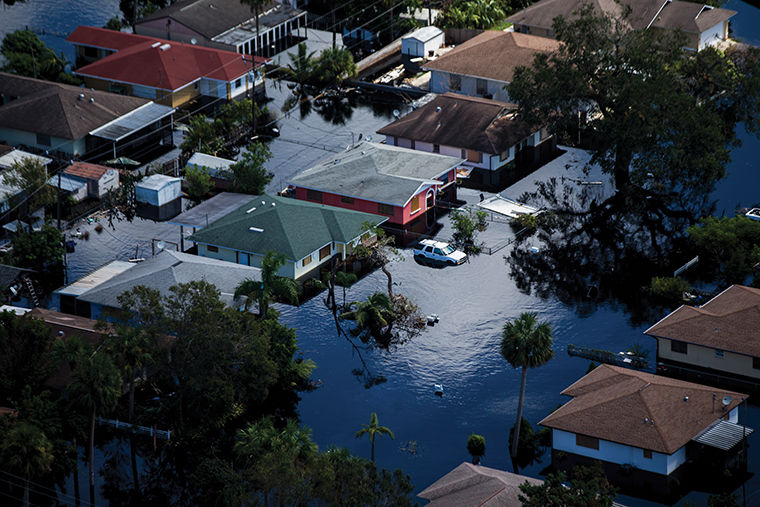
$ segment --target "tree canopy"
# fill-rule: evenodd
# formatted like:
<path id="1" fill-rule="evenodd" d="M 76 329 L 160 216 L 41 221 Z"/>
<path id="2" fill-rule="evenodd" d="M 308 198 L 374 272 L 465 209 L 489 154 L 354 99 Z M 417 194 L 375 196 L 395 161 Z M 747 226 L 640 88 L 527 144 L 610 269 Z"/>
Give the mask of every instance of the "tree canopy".
<path id="1" fill-rule="evenodd" d="M 6 60 L 6 64 L 2 67 L 3 71 L 24 76 L 51 81 L 56 81 L 71 84 L 79 84 L 79 79 L 66 72 L 69 63 L 63 53 L 59 56 L 50 48 L 45 45 L 34 32 L 27 30 L 17 30 L 6 35 L 0 46 L 0 51 Z"/>
<path id="2" fill-rule="evenodd" d="M 553 30 L 561 44 L 557 53 L 536 55 L 532 66 L 518 68 L 508 90 L 511 99 L 519 103 L 519 113 L 528 121 L 549 124 L 556 133 L 577 129 L 585 110 L 587 128 L 592 132 L 591 161 L 613 176 L 618 191 L 634 186 L 643 189 L 666 205 L 693 206 L 689 200 L 703 205 L 715 182 L 724 176 L 731 148 L 737 144 L 735 125 L 742 120 L 750 131 L 757 132 L 760 125 L 760 69 L 757 49 L 741 47 L 723 52 L 711 46 L 696 52 L 684 51 L 685 39 L 681 33 L 659 30 L 629 30 L 624 19 L 615 19 L 596 14 L 589 5 L 581 8 L 576 19 L 555 18 Z"/>
<path id="3" fill-rule="evenodd" d="M 230 170 L 233 188 L 237 192 L 245 193 L 255 195 L 261 195 L 265 190 L 266 185 L 271 181 L 273 175 L 264 168 L 264 163 L 271 158 L 271 153 L 269 149 L 266 145 L 259 142 L 253 142 L 242 155 L 240 160 L 230 166 Z"/>

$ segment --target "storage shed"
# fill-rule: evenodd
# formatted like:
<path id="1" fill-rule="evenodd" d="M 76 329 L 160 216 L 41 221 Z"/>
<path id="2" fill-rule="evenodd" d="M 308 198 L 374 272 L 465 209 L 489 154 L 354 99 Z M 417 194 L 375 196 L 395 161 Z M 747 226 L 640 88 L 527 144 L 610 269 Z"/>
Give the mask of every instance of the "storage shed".
<path id="1" fill-rule="evenodd" d="M 137 204 L 137 213 L 139 217 L 157 220 L 166 220 L 175 216 L 181 212 L 181 178 L 171 177 L 166 175 L 154 174 L 135 184 L 135 197 Z"/>
<path id="2" fill-rule="evenodd" d="M 444 32 L 435 26 L 428 26 L 418 29 L 402 38 L 402 54 L 412 57 L 425 57 L 432 56 L 432 53 L 444 45 Z"/>

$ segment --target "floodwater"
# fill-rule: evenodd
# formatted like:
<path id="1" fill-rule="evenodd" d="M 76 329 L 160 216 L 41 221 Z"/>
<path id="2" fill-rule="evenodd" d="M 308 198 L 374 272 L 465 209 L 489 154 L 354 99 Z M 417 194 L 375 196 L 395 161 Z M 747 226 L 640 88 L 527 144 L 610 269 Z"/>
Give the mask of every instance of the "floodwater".
<path id="1" fill-rule="evenodd" d="M 296 308 L 280 307 L 284 324 L 295 327 L 302 351 L 319 365 L 314 375 L 323 385 L 316 391 L 304 394 L 298 410 L 303 424 L 310 427 L 320 448 L 343 445 L 358 455 L 369 457 L 369 442 L 353 436 L 375 411 L 381 424 L 393 430 L 396 439 L 380 436 L 376 443 L 376 460 L 381 467 L 402 469 L 412 477 L 415 494 L 470 457 L 466 450 L 466 438 L 473 432 L 486 436 L 486 453 L 482 464 L 511 471 L 507 448 L 507 434 L 515 419 L 520 377 L 498 354 L 502 324 L 526 311 L 533 311 L 553 326 L 556 357 L 546 365 L 529 372 L 524 416 L 533 426 L 565 400 L 559 392 L 587 372 L 588 361 L 566 355 L 568 343 L 618 352 L 638 342 L 654 357 L 654 342 L 641 333 L 651 322 L 633 327 L 626 312 L 605 304 L 582 316 L 558 301 L 527 295 L 517 289 L 503 258 L 509 247 L 493 255 L 481 255 L 460 266 L 436 270 L 416 263 L 408 249 L 400 251 L 400 259 L 391 265 L 396 290 L 415 300 L 423 314 L 437 313 L 441 321 L 411 342 L 392 352 L 364 350 L 361 354 L 372 375 L 382 375 L 387 381 L 368 389 L 352 372 L 363 364 L 345 339 L 337 337 L 332 317 L 319 296 Z M 314 111 L 302 118 L 298 107 L 278 124 L 282 135 L 270 144 L 274 156 L 266 166 L 275 176 L 267 191 L 274 192 L 284 187 L 288 178 L 326 157 L 331 149 L 342 149 L 360 135 L 367 136 L 393 119 L 394 108 L 404 113 L 405 104 L 325 108 L 324 116 Z M 97 234 L 92 223 L 81 227 L 91 232 L 89 241 L 79 241 L 76 252 L 69 257 L 71 281 L 110 260 L 150 256 L 153 239 L 179 241 L 178 227 L 135 219 L 132 223 L 119 222 Z M 117 12 L 118 1 L 33 0 L 0 10 L 0 34 L 25 26 L 67 32 L 82 22 L 100 26 Z M 760 141 L 742 132 L 743 145 L 734 151 L 728 174 L 714 193 L 717 215 L 760 202 L 760 180 L 757 163 Z M 760 10 L 738 0 L 730 0 L 726 7 L 740 11 L 733 24 L 735 34 L 760 44 Z M 387 286 L 382 272 L 375 272 L 349 290 L 348 300 L 360 300 Z M 755 433 L 750 437 L 749 466 L 752 472 L 760 468 L 760 438 Z M 760 504 L 760 478 L 752 477 L 745 486 L 747 505 Z M 280 110 L 290 90 L 269 85 L 270 108 Z M 520 472 L 537 477 L 549 462 L 547 458 Z M 750 406 L 747 425 L 760 428 L 760 409 Z M 45 42 L 74 55 L 61 38 L 47 35 Z M 692 493 L 679 503 L 706 504 L 706 494 Z M 651 505 L 643 500 L 622 496 L 619 501 L 628 505 Z M 433 384 L 443 384 L 445 392 L 441 398 L 434 395 Z M 499 229 L 495 223 L 489 235 Z"/>

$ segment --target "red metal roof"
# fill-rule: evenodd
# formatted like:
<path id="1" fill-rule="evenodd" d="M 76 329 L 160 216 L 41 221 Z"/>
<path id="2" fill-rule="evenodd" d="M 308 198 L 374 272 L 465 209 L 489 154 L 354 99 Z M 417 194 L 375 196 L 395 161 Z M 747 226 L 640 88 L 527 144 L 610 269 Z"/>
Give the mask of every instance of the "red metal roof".
<path id="1" fill-rule="evenodd" d="M 90 180 L 98 180 L 110 169 L 100 165 L 78 161 L 75 161 L 64 170 L 65 174 Z"/>
<path id="2" fill-rule="evenodd" d="M 91 27 L 79 26 L 67 40 L 76 45 L 90 45 L 99 47 L 122 46 L 115 53 L 77 70 L 77 74 L 95 77 L 108 80 L 139 85 L 166 90 L 177 90 L 203 77 L 226 82 L 231 82 L 243 76 L 251 70 L 251 57 L 232 52 L 171 41 Z M 266 58 L 256 57 L 257 66 L 266 62 Z"/>

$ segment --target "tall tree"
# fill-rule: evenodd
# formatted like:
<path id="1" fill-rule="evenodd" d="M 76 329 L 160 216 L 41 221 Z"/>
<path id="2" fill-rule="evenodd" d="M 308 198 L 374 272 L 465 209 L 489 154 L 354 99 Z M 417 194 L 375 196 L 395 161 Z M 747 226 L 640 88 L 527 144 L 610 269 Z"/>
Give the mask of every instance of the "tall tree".
<path id="1" fill-rule="evenodd" d="M 30 480 L 48 472 L 54 460 L 53 445 L 39 428 L 26 422 L 20 421 L 13 425 L 9 431 L 0 439 L 0 456 L 5 467 L 17 472 L 24 477 L 24 488 L 23 505 L 27 507 L 30 505 L 29 496 L 29 488 Z"/>
<path id="2" fill-rule="evenodd" d="M 17 30 L 6 35 L 0 46 L 0 53 L 5 57 L 6 62 L 2 69 L 7 72 L 24 76 L 72 84 L 78 84 L 80 80 L 71 75 L 66 73 L 68 62 L 64 54 L 57 55 L 53 50 L 45 45 L 34 32 L 27 30 Z"/>
<path id="3" fill-rule="evenodd" d="M 355 435 L 356 438 L 360 438 L 366 434 L 370 440 L 371 448 L 371 462 L 375 462 L 375 436 L 381 436 L 384 434 L 389 435 L 391 439 L 395 439 L 393 432 L 387 427 L 379 425 L 377 414 L 372 412 L 369 424 L 364 424 L 362 429 L 359 430 Z"/>
<path id="4" fill-rule="evenodd" d="M 374 339 L 376 343 L 381 344 L 389 341 L 395 317 L 392 304 L 387 295 L 381 292 L 376 292 L 370 295 L 366 301 L 352 303 L 347 311 L 340 315 L 340 318 L 355 321 L 357 326 L 356 330 L 351 332 L 355 336 L 359 336 L 366 344 L 370 339 Z"/>
<path id="5" fill-rule="evenodd" d="M 630 30 L 626 18 L 611 18 L 596 14 L 591 5 L 585 5 L 574 19 L 555 18 L 553 30 L 561 44 L 557 53 L 537 55 L 531 67 L 518 68 L 508 90 L 511 99 L 519 104 L 519 112 L 526 120 L 551 125 L 554 131 L 568 132 L 578 128 L 581 119 L 579 111 L 588 111 L 586 125 L 593 134 L 591 162 L 613 176 L 618 192 L 632 187 L 646 190 L 651 198 L 661 199 L 665 206 L 676 203 L 685 206 L 691 198 L 700 204 L 706 200 L 715 182 L 724 176 L 730 148 L 736 144 L 735 125 L 743 120 L 750 131 L 757 132 L 760 121 L 760 77 L 759 52 L 756 48 L 728 50 L 725 54 L 711 46 L 696 53 L 684 51 L 685 39 L 683 34 L 658 30 Z"/>
<path id="6" fill-rule="evenodd" d="M 574 468 L 569 479 L 563 472 L 551 473 L 542 484 L 535 485 L 525 482 L 519 486 L 521 492 L 519 498 L 523 506 L 528 507 L 608 507 L 612 506 L 617 493 L 616 489 L 609 483 L 599 463 L 592 466 L 583 466 Z"/>
<path id="7" fill-rule="evenodd" d="M 135 394 L 135 384 L 137 380 L 143 373 L 146 367 L 153 362 L 152 352 L 155 346 L 150 334 L 141 328 L 118 325 L 113 333 L 108 336 L 105 344 L 110 356 L 121 371 L 122 378 L 126 384 L 129 394 L 128 422 L 132 424 L 134 416 Z"/>
<path id="8" fill-rule="evenodd" d="M 19 266 L 33 269 L 39 271 L 45 271 L 52 267 L 62 265 L 64 252 L 63 243 L 63 236 L 59 230 L 49 224 L 44 224 L 40 231 L 17 232 L 12 241 L 12 257 L 15 264 Z"/>
<path id="9" fill-rule="evenodd" d="M 241 4 L 248 4 L 255 18 L 256 34 L 256 38 L 255 49 L 254 54 L 258 56 L 263 56 L 262 49 L 259 44 L 260 28 L 259 23 L 259 11 L 262 6 L 266 3 L 266 0 L 240 0 Z M 261 37 L 262 45 L 265 38 Z"/>
<path id="10" fill-rule="evenodd" d="M 271 152 L 267 146 L 259 142 L 254 142 L 243 152 L 240 160 L 230 166 L 229 171 L 231 175 L 233 189 L 237 192 L 258 195 L 264 193 L 266 185 L 271 181 L 273 175 L 264 168 L 265 162 L 271 158 Z"/>
<path id="11" fill-rule="evenodd" d="M 3 184 L 22 189 L 30 212 L 38 209 L 54 202 L 56 197 L 55 190 L 47 184 L 48 176 L 47 167 L 42 161 L 37 158 L 29 157 L 24 157 L 14 162 L 9 170 L 3 172 L 2 177 Z"/>
<path id="12" fill-rule="evenodd" d="M 305 43 L 302 42 L 297 45 L 297 53 L 287 53 L 290 61 L 284 69 L 287 76 L 298 84 L 298 92 L 303 93 L 303 86 L 312 78 L 314 71 L 315 61 L 314 57 L 315 51 L 309 52 Z"/>
<path id="13" fill-rule="evenodd" d="M 241 282 L 235 290 L 235 299 L 246 296 L 245 308 L 248 309 L 253 301 L 257 301 L 260 319 L 266 318 L 268 314 L 269 304 L 276 299 L 282 299 L 292 304 L 298 304 L 298 286 L 295 280 L 278 275 L 279 269 L 286 263 L 285 255 L 272 251 L 268 251 L 263 258 L 261 265 L 261 281 L 246 279 Z"/>
<path id="14" fill-rule="evenodd" d="M 469 437 L 467 441 L 467 450 L 472 455 L 472 464 L 479 464 L 480 460 L 485 453 L 485 437 L 473 433 Z"/>
<path id="15" fill-rule="evenodd" d="M 17 316 L 14 312 L 4 311 L 0 313 L 0 370 L 0 406 L 12 400 L 18 401 L 18 397 L 22 394 L 24 386 L 28 385 L 35 389 L 39 389 L 46 375 L 51 372 L 54 364 L 52 353 L 54 340 L 51 336 L 50 329 L 43 320 L 25 316 Z"/>
<path id="16" fill-rule="evenodd" d="M 522 416 L 528 368 L 538 367 L 549 361 L 553 356 L 553 343 L 551 327 L 548 323 L 538 323 L 537 313 L 521 313 L 519 318 L 506 323 L 503 329 L 501 347 L 501 356 L 514 368 L 521 368 L 522 372 L 516 424 L 511 446 L 511 454 L 513 458 L 517 456 L 520 427 Z"/>
<path id="17" fill-rule="evenodd" d="M 205 168 L 187 167 L 185 170 L 185 175 L 184 179 L 187 187 L 187 191 L 188 195 L 197 205 L 213 187 L 210 174 Z"/>
<path id="18" fill-rule="evenodd" d="M 118 370 L 109 356 L 102 352 L 93 352 L 86 350 L 83 357 L 78 361 L 78 365 L 72 374 L 70 383 L 67 387 L 67 393 L 73 404 L 90 417 L 90 423 L 88 447 L 90 503 L 95 505 L 95 481 L 94 448 L 96 419 L 98 415 L 106 413 L 114 408 L 121 393 L 121 378 Z"/>

